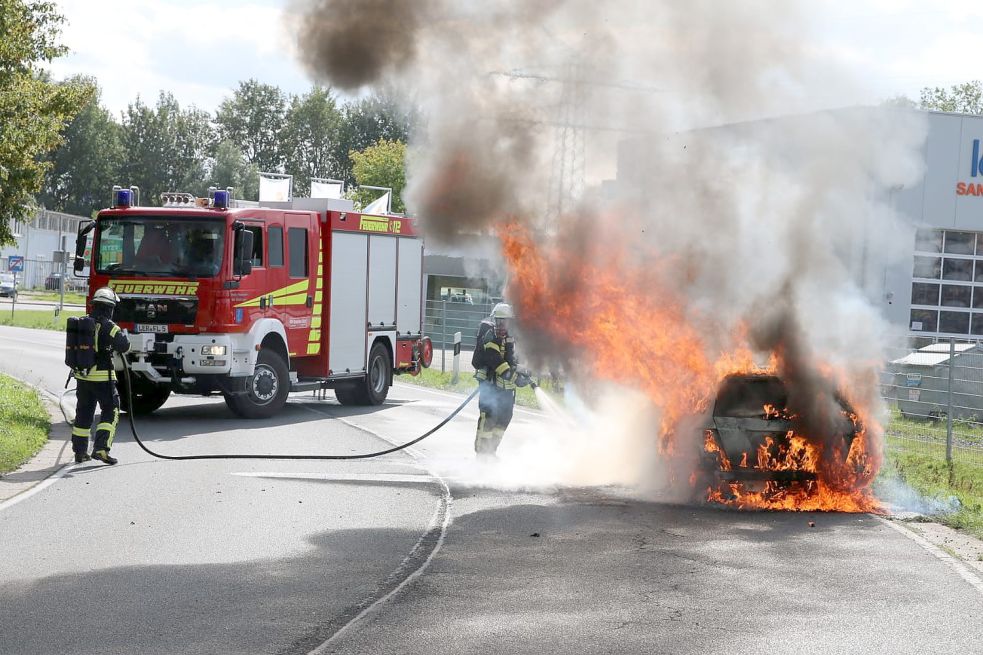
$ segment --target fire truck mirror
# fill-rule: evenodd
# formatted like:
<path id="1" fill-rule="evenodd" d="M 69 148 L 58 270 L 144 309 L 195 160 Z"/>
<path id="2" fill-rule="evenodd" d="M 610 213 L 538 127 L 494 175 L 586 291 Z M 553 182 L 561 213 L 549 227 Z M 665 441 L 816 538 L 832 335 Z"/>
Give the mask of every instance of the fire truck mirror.
<path id="1" fill-rule="evenodd" d="M 233 271 L 236 276 L 244 276 L 249 274 L 252 268 L 253 232 L 249 230 L 242 229 L 235 232 L 235 241 Z"/>
<path id="2" fill-rule="evenodd" d="M 95 225 L 94 220 L 80 225 L 78 232 L 76 241 L 75 254 L 73 264 L 73 269 L 76 274 L 80 274 L 85 269 L 85 253 L 88 237 L 88 233 L 94 229 Z"/>

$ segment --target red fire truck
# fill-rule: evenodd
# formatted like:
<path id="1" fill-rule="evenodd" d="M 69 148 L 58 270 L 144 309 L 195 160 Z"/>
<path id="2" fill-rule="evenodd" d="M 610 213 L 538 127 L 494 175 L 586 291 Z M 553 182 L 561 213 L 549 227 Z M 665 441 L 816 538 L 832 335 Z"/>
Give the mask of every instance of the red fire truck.
<path id="1" fill-rule="evenodd" d="M 385 401 L 394 373 L 416 374 L 431 362 L 432 346 L 422 332 L 422 278 L 423 244 L 413 219 L 399 216 L 359 214 L 346 200 L 304 199 L 241 208 L 231 197 L 231 189 L 210 191 L 210 198 L 200 199 L 187 194 L 163 194 L 164 207 L 138 207 L 139 189 L 114 187 L 112 208 L 100 211 L 94 221 L 81 225 L 76 245 L 75 274 L 89 267 L 89 300 L 96 289 L 110 285 L 121 298 L 114 319 L 129 332 L 132 394 L 120 393 L 125 409 L 144 414 L 158 409 L 172 393 L 209 395 L 221 393 L 235 414 L 250 418 L 270 417 L 284 406 L 289 392 L 333 389 L 341 404 L 376 405 Z M 83 257 L 91 234 L 91 263 Z"/>

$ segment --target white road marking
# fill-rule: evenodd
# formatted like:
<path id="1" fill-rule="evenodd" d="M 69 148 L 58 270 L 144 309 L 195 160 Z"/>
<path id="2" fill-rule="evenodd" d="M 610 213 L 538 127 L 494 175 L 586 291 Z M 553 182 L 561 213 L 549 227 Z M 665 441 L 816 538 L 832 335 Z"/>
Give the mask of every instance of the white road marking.
<path id="1" fill-rule="evenodd" d="M 411 447 L 403 450 L 417 462 L 417 466 L 428 473 L 443 489 L 441 501 L 430 522 L 427 529 L 410 552 L 403 560 L 397 570 L 410 561 L 439 521 L 440 532 L 436 543 L 422 564 L 386 595 L 372 603 L 339 629 L 318 647 L 310 651 L 309 655 L 321 655 L 351 629 L 360 624 L 407 586 L 413 582 L 423 574 L 443 545 L 451 519 L 451 512 L 453 501 L 448 483 L 442 477 L 420 464 L 421 455 Z M 301 405 L 308 411 L 332 418 L 352 427 L 370 434 L 394 446 L 398 444 L 372 430 L 340 417 L 334 417 L 324 412 Z M 439 519 L 443 512 L 443 520 Z"/>
<path id="2" fill-rule="evenodd" d="M 983 596 L 983 581 L 968 567 L 958 559 L 950 555 L 937 546 L 911 530 L 881 516 L 870 515 L 914 541 L 924 549 L 952 568 L 967 582 L 977 590 Z"/>
<path id="3" fill-rule="evenodd" d="M 233 472 L 232 475 L 246 477 L 316 480 L 333 481 L 399 482 L 428 484 L 439 483 L 438 479 L 428 474 L 402 474 L 380 473 L 302 473 L 281 472 Z"/>
<path id="4" fill-rule="evenodd" d="M 63 466 L 41 482 L 21 493 L 7 500 L 0 503 L 0 512 L 36 494 L 55 483 L 74 468 L 78 465 L 73 462 Z"/>

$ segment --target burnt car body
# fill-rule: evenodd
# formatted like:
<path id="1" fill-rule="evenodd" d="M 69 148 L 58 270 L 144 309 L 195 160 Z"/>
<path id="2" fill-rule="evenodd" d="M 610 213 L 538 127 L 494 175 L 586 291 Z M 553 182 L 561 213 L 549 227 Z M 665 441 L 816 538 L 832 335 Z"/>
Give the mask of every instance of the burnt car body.
<path id="1" fill-rule="evenodd" d="M 726 377 L 719 386 L 711 412 L 705 418 L 703 464 L 704 471 L 717 483 L 741 483 L 745 488 L 760 489 L 765 483 L 792 484 L 816 480 L 815 461 L 809 462 L 810 454 L 803 439 L 793 442 L 796 422 L 788 408 L 788 392 L 785 382 L 778 376 L 767 374 L 740 374 Z M 845 460 L 858 430 L 850 406 L 838 395 L 830 400 L 836 404 L 831 410 L 833 417 L 833 440 L 843 439 L 834 450 L 835 455 Z"/>

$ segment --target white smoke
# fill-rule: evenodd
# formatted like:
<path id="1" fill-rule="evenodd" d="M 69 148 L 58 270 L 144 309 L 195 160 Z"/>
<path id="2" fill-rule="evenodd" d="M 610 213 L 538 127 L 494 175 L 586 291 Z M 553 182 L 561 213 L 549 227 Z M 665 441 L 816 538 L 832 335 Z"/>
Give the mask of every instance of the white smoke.
<path id="1" fill-rule="evenodd" d="M 875 108 L 826 111 L 829 107 L 850 105 L 861 82 L 823 59 L 819 36 L 812 33 L 818 2 L 750 0 L 740 2 L 652 0 L 429 1 L 389 15 L 382 0 L 311 0 L 294 6 L 306 63 L 318 77 L 350 88 L 375 84 L 399 88 L 420 103 L 427 122 L 412 146 L 406 202 L 422 221 L 429 239 L 450 242 L 510 221 L 541 227 L 564 123 L 586 128 L 588 173 L 612 177 L 618 162 L 618 199 L 613 202 L 589 194 L 579 199 L 577 210 L 559 218 L 557 234 L 578 255 L 561 264 L 576 268 L 588 257 L 631 279 L 648 279 L 631 273 L 658 265 L 660 283 L 685 301 L 686 316 L 699 328 L 709 359 L 730 348 L 737 324 L 747 324 L 753 345 L 765 352 L 781 348 L 790 359 L 788 374 L 802 398 L 817 393 L 816 362 L 832 364 L 845 371 L 857 401 L 870 408 L 876 404 L 876 371 L 885 325 L 871 299 L 879 291 L 863 272 L 877 269 L 906 235 L 891 207 L 890 190 L 914 182 L 923 168 L 920 152 L 927 128 L 917 113 Z M 646 402 L 625 402 L 621 391 L 617 400 L 600 400 L 593 411 L 604 419 L 593 435 L 608 461 L 640 461 L 638 434 L 649 439 L 657 422 Z M 540 364 L 561 357 L 568 376 L 584 370 L 577 351 L 552 334 L 532 335 Z M 590 447 L 562 449 L 570 480 L 584 482 L 583 466 L 601 456 Z M 400 30 L 398 40 L 376 39 L 367 66 L 343 59 L 343 53 L 361 51 L 365 32 L 378 23 L 381 34 Z M 629 423 L 634 431 L 622 439 L 611 426 Z M 673 326 L 634 325 L 631 330 L 673 330 Z M 571 298 L 590 296 L 597 289 L 572 289 Z M 623 482 L 639 482 L 636 473 L 624 474 Z M 618 252 L 620 258 L 604 260 L 604 252 Z"/>

